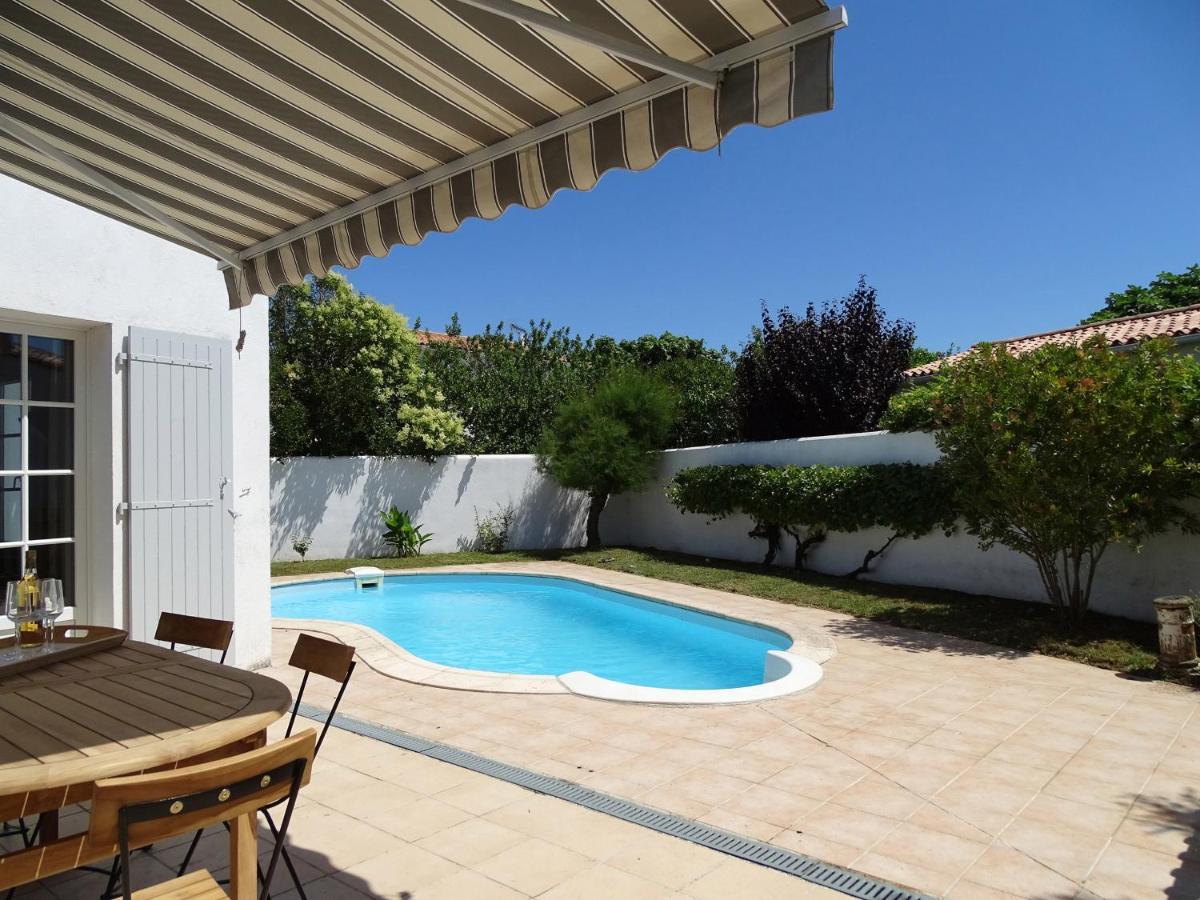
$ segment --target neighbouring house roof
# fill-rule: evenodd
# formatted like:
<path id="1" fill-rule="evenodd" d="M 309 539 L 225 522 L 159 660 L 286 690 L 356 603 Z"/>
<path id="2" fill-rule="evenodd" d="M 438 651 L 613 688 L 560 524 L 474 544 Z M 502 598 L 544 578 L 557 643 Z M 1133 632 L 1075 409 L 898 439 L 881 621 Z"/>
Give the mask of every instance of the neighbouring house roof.
<path id="1" fill-rule="evenodd" d="M 832 34 L 847 23 L 845 10 L 820 0 L 738 0 L 521 3 L 510 0 L 300 0 L 254 3 L 205 0 L 186 2 L 28 2 L 0 2 L 0 172 L 222 260 L 231 306 L 338 266 L 351 268 L 398 245 L 417 245 L 428 233 L 453 231 L 467 218 L 497 219 L 508 206 L 543 207 L 558 189 L 590 190 L 608 169 L 644 170 L 674 148 L 712 149 L 739 124 L 770 126 L 833 108 Z"/>
<path id="2" fill-rule="evenodd" d="M 1168 337 L 1176 340 L 1189 335 L 1200 335 L 1200 304 L 1160 312 L 1130 316 L 1074 327 L 992 342 L 1005 345 L 1014 354 L 1023 354 L 1048 344 L 1080 343 L 1097 334 L 1104 335 L 1110 346 L 1116 347 L 1133 345 L 1153 338 Z M 935 374 L 943 364 L 963 358 L 975 349 L 975 345 L 967 350 L 908 370 L 904 373 L 907 378 L 921 378 Z"/>
<path id="3" fill-rule="evenodd" d="M 418 342 L 422 346 L 437 344 L 452 344 L 465 346 L 467 342 L 465 338 L 460 335 L 452 335 L 442 332 L 420 329 L 414 331 Z"/>

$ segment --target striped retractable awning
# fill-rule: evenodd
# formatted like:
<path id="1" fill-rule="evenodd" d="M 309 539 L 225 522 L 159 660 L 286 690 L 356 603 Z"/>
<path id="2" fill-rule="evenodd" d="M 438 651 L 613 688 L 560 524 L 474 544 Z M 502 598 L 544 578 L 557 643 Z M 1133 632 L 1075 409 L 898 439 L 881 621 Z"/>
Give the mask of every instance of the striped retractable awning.
<path id="1" fill-rule="evenodd" d="M 468 217 L 495 218 L 513 203 L 537 209 L 559 189 L 589 190 L 610 168 L 644 170 L 676 146 L 705 151 L 740 124 L 774 125 L 832 107 L 832 35 L 846 17 L 820 0 L 44 0 L 1 0 L 0 5 L 0 172 L 223 260 L 233 307 L 280 285 L 418 242 L 431 231 L 450 232 Z"/>

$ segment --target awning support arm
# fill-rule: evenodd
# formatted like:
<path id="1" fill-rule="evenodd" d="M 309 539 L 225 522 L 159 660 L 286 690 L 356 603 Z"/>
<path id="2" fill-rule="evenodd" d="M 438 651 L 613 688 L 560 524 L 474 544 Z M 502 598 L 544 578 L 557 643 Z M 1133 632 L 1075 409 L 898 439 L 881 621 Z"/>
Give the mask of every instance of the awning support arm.
<path id="1" fill-rule="evenodd" d="M 628 41 L 527 6 L 514 0 L 453 0 L 458 3 L 477 8 L 486 12 L 587 44 L 625 60 L 642 64 L 659 72 L 675 76 L 683 80 L 713 89 L 719 84 L 721 74 L 662 54 L 634 42 Z"/>
<path id="2" fill-rule="evenodd" d="M 666 75 L 570 113 L 559 118 L 403 181 L 396 183 L 245 249 L 241 253 L 241 259 L 250 260 L 264 253 L 305 237 L 381 204 L 412 194 L 425 187 L 570 130 L 602 116 L 610 114 L 678 88 L 683 81 L 676 76 Z M 828 35 L 846 26 L 849 17 L 843 6 L 838 6 L 724 52 L 703 62 L 701 67 L 717 72 L 789 47 Z"/>
<path id="3" fill-rule="evenodd" d="M 143 197 L 123 187 L 107 176 L 43 139 L 29 130 L 6 114 L 0 113 L 0 131 L 5 132 L 31 149 L 53 159 L 76 176 L 108 193 L 156 221 L 187 242 L 215 257 L 227 265 L 239 269 L 243 266 L 237 251 L 217 245 L 187 225 L 180 222 Z"/>

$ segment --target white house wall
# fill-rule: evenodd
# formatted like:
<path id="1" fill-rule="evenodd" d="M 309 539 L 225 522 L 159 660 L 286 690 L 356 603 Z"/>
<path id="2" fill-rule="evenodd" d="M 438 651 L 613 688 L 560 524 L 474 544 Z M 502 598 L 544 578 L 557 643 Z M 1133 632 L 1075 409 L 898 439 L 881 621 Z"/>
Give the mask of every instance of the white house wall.
<path id="1" fill-rule="evenodd" d="M 296 559 L 290 543 L 293 535 L 312 537 L 311 560 L 385 554 L 378 514 L 393 502 L 436 535 L 428 550 L 452 551 L 473 545 L 475 509 L 484 514 L 512 501 L 517 514 L 512 546 L 519 548 L 579 547 L 584 537 L 586 499 L 579 493 L 565 491 L 537 474 L 532 456 L 444 457 L 432 465 L 413 460 L 366 458 L 276 460 L 272 465 L 272 547 L 275 559 Z M 664 452 L 657 482 L 641 493 L 612 497 L 602 517 L 601 532 L 607 544 L 657 548 L 702 556 L 756 562 L 762 559 L 766 542 L 747 536 L 754 524 L 744 515 L 710 523 L 706 516 L 682 514 L 665 499 L 664 488 L 679 469 L 709 464 L 838 465 L 935 461 L 940 456 L 930 435 L 877 433 L 681 449 Z M 916 540 L 899 539 L 872 567 L 868 579 L 1040 601 L 1044 593 L 1030 560 L 1001 546 L 982 553 L 973 537 L 961 532 L 949 538 L 936 534 Z M 1111 547 L 1101 565 L 1093 600 L 1095 609 L 1136 619 L 1153 619 L 1153 597 L 1200 590 L 1200 537 L 1172 533 L 1154 538 L 1138 554 L 1122 547 Z M 808 567 L 822 573 L 841 574 L 857 568 L 867 550 L 883 545 L 889 534 L 879 529 L 852 534 L 835 533 L 808 553 Z M 776 563 L 791 565 L 793 542 L 787 537 Z"/>
<path id="2" fill-rule="evenodd" d="M 213 260 L 6 177 L 0 176 L 0 281 L 5 287 L 0 316 L 50 322 L 82 330 L 87 377 L 85 398 L 87 521 L 86 533 L 88 605 L 80 617 L 96 623 L 120 622 L 124 603 L 124 532 L 116 510 L 123 497 L 123 380 L 115 365 L 130 325 L 236 341 L 241 327 L 249 333 L 245 350 L 234 362 L 234 487 L 239 516 L 235 525 L 235 627 L 232 659 L 247 666 L 263 662 L 269 657 L 269 449 L 266 303 L 260 301 L 239 313 L 228 311 L 224 282 Z"/>

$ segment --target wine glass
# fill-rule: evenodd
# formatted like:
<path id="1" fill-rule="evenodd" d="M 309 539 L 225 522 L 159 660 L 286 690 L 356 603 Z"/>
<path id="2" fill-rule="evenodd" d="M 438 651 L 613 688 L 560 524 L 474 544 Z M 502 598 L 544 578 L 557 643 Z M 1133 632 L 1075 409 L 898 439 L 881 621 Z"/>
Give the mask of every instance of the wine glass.
<path id="1" fill-rule="evenodd" d="M 21 583 L 17 581 L 10 581 L 7 585 L 5 608 L 5 614 L 13 623 L 15 631 L 15 647 L 18 651 L 23 647 L 22 636 L 22 624 L 32 619 L 32 612 L 29 607 L 27 600 L 22 597 L 20 590 Z"/>
<path id="2" fill-rule="evenodd" d="M 44 640 L 46 644 L 54 644 L 54 622 L 63 614 L 65 605 L 62 579 L 44 579 L 41 583 L 41 599 L 40 606 L 36 613 L 41 620 L 45 636 Z"/>

